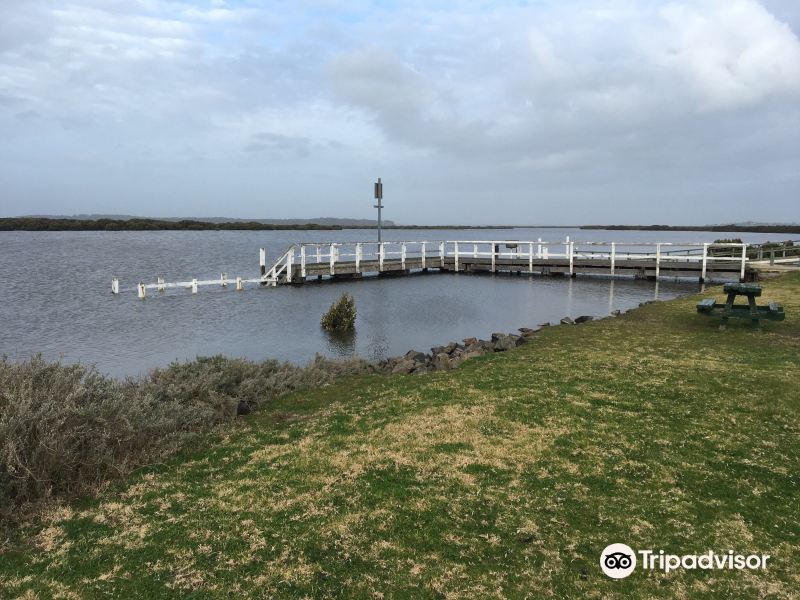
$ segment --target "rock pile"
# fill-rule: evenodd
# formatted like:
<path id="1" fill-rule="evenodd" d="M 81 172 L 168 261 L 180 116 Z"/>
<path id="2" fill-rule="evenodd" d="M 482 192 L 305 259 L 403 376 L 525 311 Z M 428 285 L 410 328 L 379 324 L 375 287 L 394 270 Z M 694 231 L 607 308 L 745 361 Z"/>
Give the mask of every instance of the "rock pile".
<path id="1" fill-rule="evenodd" d="M 550 326 L 550 323 L 541 323 L 536 329 L 524 327 L 518 329 L 519 334 L 511 333 L 492 333 L 490 340 L 481 340 L 473 337 L 464 339 L 462 343 L 451 342 L 445 346 L 432 347 L 430 353 L 425 353 L 412 350 L 403 355 L 382 360 L 377 363 L 378 369 L 382 371 L 395 374 L 418 373 L 447 370 L 454 368 L 467 359 L 493 352 L 501 352 L 513 349 L 527 342 L 543 327 Z M 560 324 L 578 324 L 594 320 L 592 316 L 580 316 L 574 319 L 567 317 L 560 320 Z"/>

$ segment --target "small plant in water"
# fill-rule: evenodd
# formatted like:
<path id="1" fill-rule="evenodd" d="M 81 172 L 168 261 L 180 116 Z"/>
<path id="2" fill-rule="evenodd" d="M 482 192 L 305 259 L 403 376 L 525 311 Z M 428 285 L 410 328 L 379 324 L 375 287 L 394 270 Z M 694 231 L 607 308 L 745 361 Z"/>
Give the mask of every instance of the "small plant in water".
<path id="1" fill-rule="evenodd" d="M 323 316 L 321 320 L 321 326 L 328 331 L 352 331 L 355 326 L 356 311 L 354 299 L 351 295 L 345 293 L 335 302 Z"/>

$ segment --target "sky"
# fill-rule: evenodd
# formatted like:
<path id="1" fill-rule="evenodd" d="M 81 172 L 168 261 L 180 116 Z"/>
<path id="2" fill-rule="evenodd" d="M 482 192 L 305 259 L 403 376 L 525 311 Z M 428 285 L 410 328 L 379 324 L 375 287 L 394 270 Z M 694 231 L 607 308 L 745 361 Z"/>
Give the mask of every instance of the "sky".
<path id="1" fill-rule="evenodd" d="M 698 224 L 740 222 L 800 222 L 800 2 L 794 0 L 581 1 L 577 0 L 486 2 L 292 0 L 287 2 L 146 0 L 0 0 L 0 216 L 85 213 L 256 218 L 374 217 L 372 183 L 379 176 L 384 181 L 384 218 L 407 224 Z"/>

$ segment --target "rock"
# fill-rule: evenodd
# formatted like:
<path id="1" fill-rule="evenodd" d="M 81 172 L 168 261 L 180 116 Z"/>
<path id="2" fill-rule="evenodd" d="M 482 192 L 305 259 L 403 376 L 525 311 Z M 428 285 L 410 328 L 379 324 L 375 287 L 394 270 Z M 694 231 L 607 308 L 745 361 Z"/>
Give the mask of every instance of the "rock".
<path id="1" fill-rule="evenodd" d="M 622 312 L 618 309 L 614 310 L 611 313 L 612 316 L 619 316 L 621 313 Z"/>
<path id="2" fill-rule="evenodd" d="M 572 318 L 568 317 L 565 317 L 560 320 L 560 324 L 565 325 L 570 325 L 575 323 L 575 322 Z"/>
<path id="3" fill-rule="evenodd" d="M 464 345 L 466 347 L 472 346 L 477 344 L 478 342 L 477 338 L 473 337 L 469 337 L 471 338 L 467 338 L 463 339 Z"/>
<path id="4" fill-rule="evenodd" d="M 524 335 L 529 335 L 534 333 L 538 330 L 525 327 L 518 328 L 518 329 L 524 337 Z"/>
<path id="5" fill-rule="evenodd" d="M 400 374 L 409 373 L 413 370 L 415 365 L 411 360 L 404 358 L 394 365 L 391 371 L 392 374 Z"/>
<path id="6" fill-rule="evenodd" d="M 508 335 L 509 334 L 503 333 L 492 333 L 491 336 L 491 342 L 496 342 L 502 338 Z"/>
<path id="7" fill-rule="evenodd" d="M 450 342 L 445 348 L 445 352 L 448 354 L 452 354 L 456 349 L 460 348 L 460 345 L 455 342 Z"/>
<path id="8" fill-rule="evenodd" d="M 549 322 L 538 323 L 538 327 L 547 327 L 551 325 L 551 323 Z"/>
<path id="9" fill-rule="evenodd" d="M 594 318 L 593 316 L 583 315 L 578 317 L 573 321 L 577 324 L 580 324 L 586 322 L 592 321 Z"/>
<path id="10" fill-rule="evenodd" d="M 511 350 L 517 346 L 515 339 L 511 336 L 507 334 L 498 334 L 495 340 L 495 334 L 493 334 L 493 350 L 496 352 Z"/>
<path id="11" fill-rule="evenodd" d="M 465 360 L 479 356 L 480 356 L 486 353 L 485 352 L 481 350 L 475 350 L 471 351 L 467 351 L 463 353 L 460 357 L 460 360 L 464 361 Z"/>
<path id="12" fill-rule="evenodd" d="M 404 356 L 404 358 L 414 362 L 427 362 L 427 355 L 421 352 L 413 351 L 414 350 L 407 352 Z"/>
<path id="13" fill-rule="evenodd" d="M 431 356 L 435 356 L 438 354 L 446 351 L 444 346 L 437 346 L 431 348 Z"/>
<path id="14" fill-rule="evenodd" d="M 450 369 L 452 365 L 451 360 L 448 354 L 443 352 L 434 356 L 432 361 L 432 365 L 433 369 L 438 370 L 446 370 Z"/>

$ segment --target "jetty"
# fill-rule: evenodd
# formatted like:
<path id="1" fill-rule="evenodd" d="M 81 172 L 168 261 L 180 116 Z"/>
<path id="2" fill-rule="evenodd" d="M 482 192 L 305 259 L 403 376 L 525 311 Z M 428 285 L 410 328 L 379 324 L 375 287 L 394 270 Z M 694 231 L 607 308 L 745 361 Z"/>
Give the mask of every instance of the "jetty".
<path id="1" fill-rule="evenodd" d="M 726 242 L 656 242 L 636 241 L 616 242 L 576 241 L 568 238 L 559 241 L 529 240 L 432 240 L 328 242 L 295 243 L 289 246 L 272 264 L 268 264 L 266 250 L 261 247 L 259 255 L 260 275 L 248 278 L 237 277 L 230 279 L 222 272 L 219 279 L 193 280 L 169 283 L 160 278 L 154 283 L 139 282 L 136 289 L 140 298 L 146 297 L 148 290 L 163 291 L 173 288 L 185 288 L 197 293 L 199 286 L 214 285 L 244 290 L 246 284 L 265 286 L 298 285 L 314 281 L 326 281 L 378 276 L 397 276 L 430 272 L 475 273 L 505 273 L 518 275 L 622 277 L 653 280 L 661 278 L 692 278 L 702 282 L 715 280 L 744 282 L 753 280 L 757 270 L 771 266 L 800 266 L 800 244 L 793 241 L 758 244 Z M 120 293 L 119 278 L 112 278 L 112 294 Z"/>

